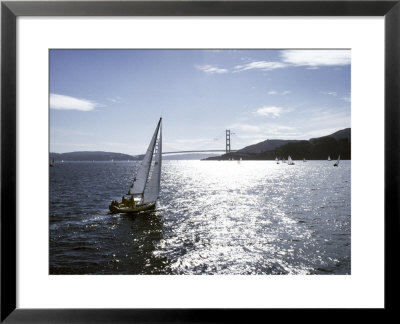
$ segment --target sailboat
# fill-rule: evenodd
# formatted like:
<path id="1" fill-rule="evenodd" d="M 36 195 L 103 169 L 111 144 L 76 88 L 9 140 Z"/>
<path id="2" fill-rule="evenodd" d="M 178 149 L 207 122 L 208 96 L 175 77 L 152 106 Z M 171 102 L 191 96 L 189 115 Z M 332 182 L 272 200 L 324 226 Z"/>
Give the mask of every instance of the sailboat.
<path id="1" fill-rule="evenodd" d="M 49 166 L 52 167 L 56 166 L 55 165 L 54 156 L 52 160 L 52 161 Z"/>
<path id="2" fill-rule="evenodd" d="M 305 158 L 303 158 L 303 162 L 307 162 Z"/>
<path id="3" fill-rule="evenodd" d="M 279 165 L 279 161 L 277 156 L 275 160 L 277 165 L 278 163 Z"/>
<path id="4" fill-rule="evenodd" d="M 293 165 L 296 163 L 293 162 L 291 157 L 290 156 L 289 154 L 288 158 L 287 162 L 288 160 L 288 165 Z"/>
<path id="5" fill-rule="evenodd" d="M 335 164 L 334 163 L 334 167 L 338 167 L 340 160 L 340 155 L 339 155 L 337 160 Z"/>
<path id="6" fill-rule="evenodd" d="M 122 197 L 122 202 L 112 201 L 109 208 L 112 213 L 134 213 L 154 209 L 159 193 L 160 185 L 162 154 L 162 138 L 161 123 L 162 119 L 160 118 L 148 148 L 127 195 L 131 197 L 128 198 Z"/>
<path id="7" fill-rule="evenodd" d="M 329 155 L 328 157 L 328 161 L 331 161 L 331 159 Z"/>

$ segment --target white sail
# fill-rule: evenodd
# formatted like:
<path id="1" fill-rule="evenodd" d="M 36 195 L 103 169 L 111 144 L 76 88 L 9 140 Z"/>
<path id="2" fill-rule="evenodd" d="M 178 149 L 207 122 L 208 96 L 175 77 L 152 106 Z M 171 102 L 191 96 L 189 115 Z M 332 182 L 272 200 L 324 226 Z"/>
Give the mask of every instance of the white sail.
<path id="1" fill-rule="evenodd" d="M 340 155 L 339 155 L 336 163 L 334 164 L 339 165 L 340 159 Z"/>
<path id="2" fill-rule="evenodd" d="M 150 169 L 153 156 L 153 153 L 156 142 L 157 136 L 161 121 L 161 118 L 150 142 L 149 146 L 143 159 L 140 166 L 133 183 L 129 191 L 129 194 L 132 195 L 142 194 L 145 188 Z"/>
<path id="3" fill-rule="evenodd" d="M 158 197 L 160 188 L 161 169 L 162 159 L 162 131 L 160 126 L 160 134 L 156 148 L 156 151 L 153 160 L 154 164 L 152 165 L 152 169 L 145 186 L 143 197 L 143 203 L 155 202 Z"/>
<path id="4" fill-rule="evenodd" d="M 294 165 L 294 162 L 293 162 L 291 157 L 289 155 L 288 158 L 288 165 Z"/>
<path id="5" fill-rule="evenodd" d="M 328 161 L 332 160 L 331 159 L 329 155 L 328 157 Z"/>

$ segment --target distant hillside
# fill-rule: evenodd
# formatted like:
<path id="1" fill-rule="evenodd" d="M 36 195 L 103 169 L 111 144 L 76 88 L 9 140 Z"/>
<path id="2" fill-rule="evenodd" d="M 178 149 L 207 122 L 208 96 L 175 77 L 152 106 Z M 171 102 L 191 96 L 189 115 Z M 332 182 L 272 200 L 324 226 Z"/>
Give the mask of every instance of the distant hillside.
<path id="1" fill-rule="evenodd" d="M 276 139 L 272 140 L 266 140 L 262 142 L 253 145 L 247 146 L 244 148 L 237 151 L 239 153 L 260 153 L 273 150 L 279 147 L 288 143 L 295 142 L 297 142 L 297 140 L 283 140 Z"/>
<path id="2" fill-rule="evenodd" d="M 120 153 L 97 151 L 92 152 L 90 151 L 78 151 L 80 152 L 58 153 L 50 152 L 50 161 L 54 156 L 55 162 L 62 161 L 112 161 L 110 160 L 119 161 L 127 161 L 142 160 L 144 155 L 138 155 L 134 156 Z M 163 156 L 163 160 L 199 160 L 204 159 L 209 157 L 218 156 L 215 154 L 195 153 L 193 154 L 169 155 Z"/>
<path id="3" fill-rule="evenodd" d="M 304 158 L 308 160 L 315 159 L 315 160 L 326 159 L 330 156 L 333 160 L 340 154 L 342 159 L 351 159 L 351 128 L 347 128 L 329 135 L 317 138 L 313 138 L 308 141 L 306 140 L 293 140 L 289 141 L 281 140 L 268 140 L 249 146 L 237 151 L 217 157 L 209 158 L 206 160 L 220 160 L 237 159 L 241 158 L 244 160 L 272 160 L 277 157 L 287 159 L 289 154 L 294 160 L 299 160 Z M 264 148 L 270 148 L 264 151 L 260 151 Z M 280 143 L 285 143 L 282 145 L 277 146 Z"/>
<path id="4" fill-rule="evenodd" d="M 60 160 L 69 161 L 109 161 L 113 160 L 116 161 L 139 160 L 143 159 L 143 155 L 134 156 L 120 153 L 107 152 L 99 151 L 81 151 L 77 152 L 61 153 L 56 153 L 50 152 L 50 161 L 54 157 L 55 161 L 62 161 Z"/>
<path id="5" fill-rule="evenodd" d="M 336 139 L 337 140 L 344 139 L 348 139 L 351 143 L 351 128 L 345 128 L 347 129 L 340 130 L 332 134 L 325 136 L 326 137 L 332 137 Z M 312 142 L 319 138 L 312 138 L 311 137 L 310 142 Z"/>

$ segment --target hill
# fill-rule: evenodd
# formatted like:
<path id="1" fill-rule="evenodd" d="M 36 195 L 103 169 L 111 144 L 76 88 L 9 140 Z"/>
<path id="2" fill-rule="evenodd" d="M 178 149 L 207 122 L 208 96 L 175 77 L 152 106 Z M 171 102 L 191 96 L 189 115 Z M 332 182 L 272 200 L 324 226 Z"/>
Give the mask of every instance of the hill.
<path id="1" fill-rule="evenodd" d="M 340 130 L 332 134 L 325 136 L 326 137 L 331 137 L 337 139 L 335 140 L 348 139 L 351 143 L 351 128 L 345 128 L 347 129 Z M 311 138 L 310 141 L 311 142 L 319 138 Z"/>
<path id="2" fill-rule="evenodd" d="M 297 142 L 297 140 L 284 140 L 275 139 L 271 140 L 266 140 L 262 142 L 253 145 L 247 146 L 244 148 L 237 151 L 237 153 L 260 153 L 273 150 L 288 143 Z"/>
<path id="3" fill-rule="evenodd" d="M 79 152 L 57 153 L 50 152 L 50 161 L 54 157 L 55 161 L 62 161 L 60 160 L 69 161 L 109 161 L 113 160 L 116 161 L 139 160 L 143 159 L 143 155 L 135 156 L 119 153 L 108 152 L 98 151 L 77 151 Z"/>

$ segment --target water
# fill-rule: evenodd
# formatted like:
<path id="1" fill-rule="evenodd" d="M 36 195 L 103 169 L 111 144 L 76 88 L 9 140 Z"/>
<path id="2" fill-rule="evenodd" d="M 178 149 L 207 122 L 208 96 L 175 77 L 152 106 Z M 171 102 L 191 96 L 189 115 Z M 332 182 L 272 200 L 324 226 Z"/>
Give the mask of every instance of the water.
<path id="1" fill-rule="evenodd" d="M 55 167 L 50 169 L 50 274 L 271 274 L 350 274 L 351 232 L 350 161 L 341 161 L 339 168 L 333 168 L 333 161 L 296 161 L 294 166 L 266 161 L 163 161 L 160 197 L 155 211 L 138 215 L 110 214 L 108 210 L 109 203 L 126 193 L 138 164 L 134 162 L 57 163 Z"/>

